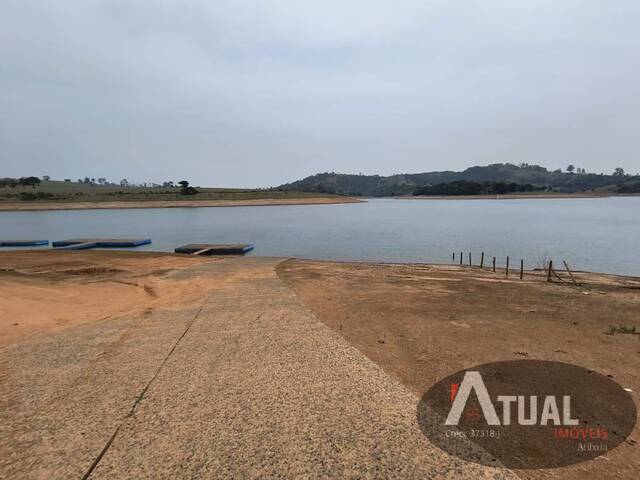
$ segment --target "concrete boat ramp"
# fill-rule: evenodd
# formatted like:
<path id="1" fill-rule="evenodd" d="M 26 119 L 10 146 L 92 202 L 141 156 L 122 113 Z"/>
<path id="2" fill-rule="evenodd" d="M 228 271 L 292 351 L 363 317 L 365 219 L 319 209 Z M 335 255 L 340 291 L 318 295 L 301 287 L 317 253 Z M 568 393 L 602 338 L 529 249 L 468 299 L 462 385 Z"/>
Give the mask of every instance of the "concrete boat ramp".
<path id="1" fill-rule="evenodd" d="M 218 287 L 192 306 L 97 322 L 33 337 L 0 351 L 0 478 L 124 479 L 163 478 L 515 478 L 510 471 L 479 466 L 451 457 L 428 442 L 415 422 L 417 398 L 309 312 L 274 272 L 279 259 L 227 257 L 206 262 L 175 273 L 176 278 L 193 276 L 210 278 Z"/>

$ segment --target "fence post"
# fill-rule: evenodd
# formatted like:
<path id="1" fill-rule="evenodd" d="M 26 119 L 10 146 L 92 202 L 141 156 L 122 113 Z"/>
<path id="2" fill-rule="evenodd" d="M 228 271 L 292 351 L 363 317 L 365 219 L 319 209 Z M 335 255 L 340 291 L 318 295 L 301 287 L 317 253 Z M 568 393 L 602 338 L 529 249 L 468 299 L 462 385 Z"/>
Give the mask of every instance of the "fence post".
<path id="1" fill-rule="evenodd" d="M 548 269 L 547 282 L 551 282 L 551 278 L 553 267 L 553 263 L 551 259 L 549 262 Z"/>
<path id="2" fill-rule="evenodd" d="M 509 256 L 507 256 L 506 259 L 506 268 L 505 275 L 508 276 L 509 274 Z"/>
<path id="3" fill-rule="evenodd" d="M 456 263 L 455 262 L 455 252 L 453 252 L 452 258 L 452 262 Z"/>
<path id="4" fill-rule="evenodd" d="M 460 252 L 460 256 L 459 263 L 462 267 L 463 259 L 463 252 Z"/>
<path id="5" fill-rule="evenodd" d="M 492 260 L 492 270 L 495 274 L 496 268 L 496 257 L 494 256 Z"/>
<path id="6" fill-rule="evenodd" d="M 484 252 L 481 252 L 480 268 L 483 268 L 484 260 Z"/>
<path id="7" fill-rule="evenodd" d="M 472 266 L 472 260 L 471 253 L 470 251 L 468 255 L 469 261 L 469 266 Z"/>
<path id="8" fill-rule="evenodd" d="M 524 264 L 523 259 L 521 259 L 520 266 L 520 278 L 522 281 L 523 277 L 523 272 Z"/>
<path id="9" fill-rule="evenodd" d="M 574 277 L 569 266 L 565 260 L 563 260 L 564 265 L 574 285 L 579 285 L 579 284 Z"/>

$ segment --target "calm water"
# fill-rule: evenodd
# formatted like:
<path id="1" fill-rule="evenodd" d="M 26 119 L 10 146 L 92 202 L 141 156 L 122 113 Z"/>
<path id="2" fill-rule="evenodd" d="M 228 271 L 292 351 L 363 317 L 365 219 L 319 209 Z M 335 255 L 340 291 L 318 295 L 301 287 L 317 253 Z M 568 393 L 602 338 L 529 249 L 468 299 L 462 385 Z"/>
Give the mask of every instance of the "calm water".
<path id="1" fill-rule="evenodd" d="M 244 242 L 256 244 L 254 255 L 292 256 L 318 259 L 402 262 L 449 262 L 453 251 L 473 251 L 477 262 L 481 251 L 497 256 L 501 265 L 508 254 L 515 262 L 524 257 L 527 266 L 534 267 L 547 254 L 558 261 L 565 259 L 576 269 L 640 275 L 640 196 L 626 198 L 535 200 L 407 200 L 379 199 L 360 204 L 305 206 L 59 211 L 33 212 L 0 212 L 0 239 L 37 238 L 56 240 L 77 237 L 150 237 L 154 243 L 141 249 L 169 251 L 182 244 L 196 242 Z"/>

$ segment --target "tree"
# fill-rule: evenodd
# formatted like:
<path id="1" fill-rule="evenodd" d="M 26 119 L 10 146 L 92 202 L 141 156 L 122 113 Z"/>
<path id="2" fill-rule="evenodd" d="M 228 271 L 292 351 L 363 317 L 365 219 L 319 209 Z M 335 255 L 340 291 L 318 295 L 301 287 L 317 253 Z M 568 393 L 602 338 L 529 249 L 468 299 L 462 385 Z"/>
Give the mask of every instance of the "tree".
<path id="1" fill-rule="evenodd" d="M 625 172 L 623 168 L 619 167 L 618 167 L 614 169 L 613 176 L 620 177 L 621 177 L 625 176 Z"/>
<path id="2" fill-rule="evenodd" d="M 71 182 L 71 179 L 67 179 L 69 178 L 65 179 L 64 178 L 64 182 L 69 183 Z"/>
<path id="3" fill-rule="evenodd" d="M 28 177 L 21 177 L 19 180 L 19 184 L 22 186 L 32 186 L 32 188 L 35 188 L 39 183 L 40 185 L 41 181 L 38 177 L 32 176 Z"/>
<path id="4" fill-rule="evenodd" d="M 120 181 L 120 186 L 125 187 L 129 186 L 129 183 L 127 179 L 125 178 Z"/>
<path id="5" fill-rule="evenodd" d="M 177 182 L 180 187 L 180 194 L 183 195 L 193 195 L 199 193 L 198 190 L 193 187 L 189 186 L 189 182 L 185 180 L 184 180 Z"/>
<path id="6" fill-rule="evenodd" d="M 42 175 L 42 180 L 44 181 L 48 181 L 50 180 L 50 176 L 46 175 L 44 175 L 43 177 Z"/>
<path id="7" fill-rule="evenodd" d="M 105 177 L 99 177 L 101 178 L 97 178 L 99 179 L 97 180 L 100 185 L 104 185 L 108 182 L 107 181 Z"/>
<path id="8" fill-rule="evenodd" d="M 15 188 L 18 184 L 18 180 L 14 178 L 5 177 L 7 178 L 1 178 L 0 181 L 0 187 L 4 187 L 8 186 L 12 188 Z"/>
<path id="9" fill-rule="evenodd" d="M 568 171 L 566 172 L 573 173 L 575 170 L 575 166 L 573 164 L 569 164 L 566 169 Z"/>

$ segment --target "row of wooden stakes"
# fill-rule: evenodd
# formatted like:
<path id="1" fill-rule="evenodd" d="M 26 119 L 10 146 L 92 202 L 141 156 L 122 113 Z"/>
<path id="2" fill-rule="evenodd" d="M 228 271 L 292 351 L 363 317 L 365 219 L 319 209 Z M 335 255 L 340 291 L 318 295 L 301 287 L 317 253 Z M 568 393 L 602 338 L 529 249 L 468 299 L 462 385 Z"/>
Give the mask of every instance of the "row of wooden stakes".
<path id="1" fill-rule="evenodd" d="M 551 282 L 553 276 L 557 277 L 559 280 L 564 281 L 553 268 L 553 261 L 549 260 L 548 264 L 545 267 L 547 282 Z M 573 283 L 577 285 L 578 283 L 574 277 L 566 261 L 563 261 L 566 271 L 569 275 Z M 510 257 L 507 255 L 505 266 L 505 276 L 509 276 L 510 270 Z M 520 259 L 519 277 L 522 281 L 524 274 L 524 260 Z M 485 253 L 481 252 L 479 267 L 484 269 Z M 492 271 L 496 273 L 496 257 L 492 256 Z M 468 251 L 468 265 L 473 267 L 472 258 L 472 253 Z M 464 252 L 460 252 L 459 257 L 459 265 L 463 265 Z M 452 257 L 453 262 L 456 263 L 456 252 L 453 252 Z"/>
<path id="2" fill-rule="evenodd" d="M 505 276 L 509 276 L 510 270 L 510 258 L 509 256 L 506 257 L 505 272 Z M 522 258 L 520 261 L 519 279 L 523 279 L 524 273 L 524 261 Z M 479 268 L 484 268 L 485 254 L 484 252 L 481 252 Z M 496 273 L 496 258 L 494 255 L 492 258 L 492 271 Z M 472 258 L 472 253 L 468 251 L 468 265 L 473 267 Z M 459 265 L 463 265 L 464 252 L 460 252 L 459 257 Z M 453 262 L 456 263 L 456 252 L 453 252 L 452 257 Z"/>

